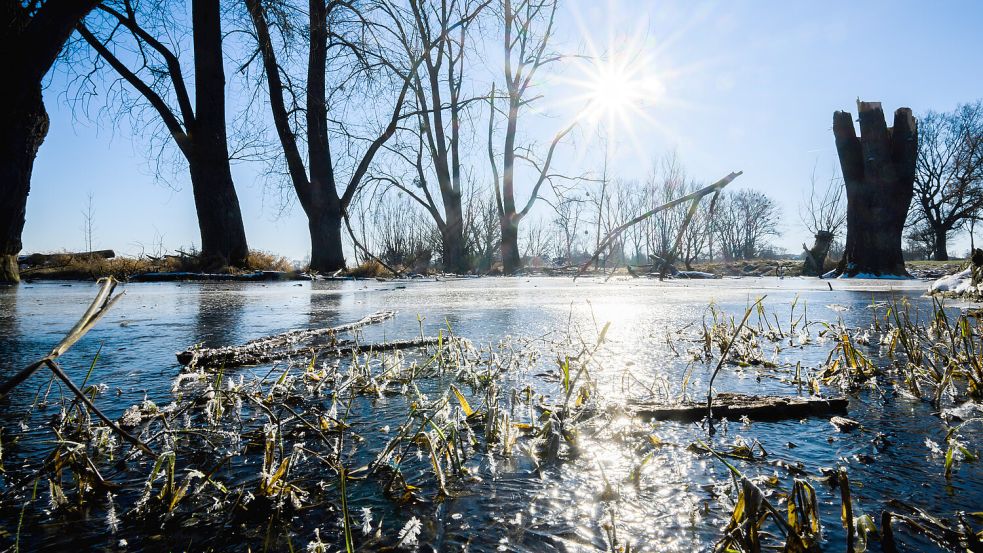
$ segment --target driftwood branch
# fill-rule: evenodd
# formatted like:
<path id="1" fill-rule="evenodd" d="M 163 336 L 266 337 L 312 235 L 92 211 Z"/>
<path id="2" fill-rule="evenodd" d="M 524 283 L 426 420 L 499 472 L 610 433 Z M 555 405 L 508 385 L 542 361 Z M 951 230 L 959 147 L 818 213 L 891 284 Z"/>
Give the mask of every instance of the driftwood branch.
<path id="1" fill-rule="evenodd" d="M 261 364 L 300 354 L 310 354 L 332 348 L 352 347 L 350 342 L 339 343 L 336 339 L 337 334 L 388 320 L 396 315 L 396 311 L 384 311 L 371 314 L 357 321 L 333 327 L 316 329 L 296 330 L 254 340 L 238 346 L 227 346 L 216 348 L 192 348 L 176 354 L 178 362 L 189 367 L 230 367 Z"/>
<path id="2" fill-rule="evenodd" d="M 741 171 L 730 174 L 709 186 L 656 207 L 634 218 L 612 230 L 600 243 L 591 257 L 581 267 L 575 278 L 581 276 L 598 258 L 602 252 L 610 247 L 626 230 L 652 216 L 658 213 L 687 202 L 696 202 L 708 195 L 718 193 L 731 182 L 744 173 Z"/>
<path id="3" fill-rule="evenodd" d="M 58 358 L 87 333 L 102 317 L 124 294 L 111 296 L 118 282 L 111 278 L 104 278 L 99 281 L 102 285 L 99 293 L 79 320 L 66 335 L 51 351 L 48 355 L 23 369 L 8 380 L 0 384 L 0 400 L 17 386 L 32 376 L 37 370 Z"/>
<path id="4" fill-rule="evenodd" d="M 44 357 L 28 366 L 0 385 L 0 398 L 4 397 L 17 386 L 29 378 L 42 367 L 48 367 L 57 378 L 61 380 L 86 407 L 125 440 L 154 458 L 158 455 L 147 445 L 121 428 L 101 411 L 92 402 L 74 383 L 55 360 L 62 355 L 88 332 L 125 293 L 111 296 L 118 282 L 111 278 L 100 279 L 101 289 L 83 315 L 62 340 Z"/>

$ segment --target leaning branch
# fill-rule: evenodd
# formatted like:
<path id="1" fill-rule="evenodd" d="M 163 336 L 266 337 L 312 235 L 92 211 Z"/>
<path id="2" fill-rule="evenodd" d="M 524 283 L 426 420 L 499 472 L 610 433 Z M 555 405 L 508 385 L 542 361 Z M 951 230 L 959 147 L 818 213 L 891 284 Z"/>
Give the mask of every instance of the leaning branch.
<path id="1" fill-rule="evenodd" d="M 612 230 L 599 245 L 589 260 L 584 263 L 574 278 L 581 276 L 598 258 L 603 251 L 608 248 L 628 229 L 653 215 L 689 201 L 696 201 L 708 195 L 717 193 L 744 172 L 741 171 L 729 174 L 715 183 L 697 191 L 654 208 L 634 218 Z"/>
<path id="2" fill-rule="evenodd" d="M 56 377 L 60 379 L 86 407 L 125 440 L 154 458 L 158 457 L 150 447 L 121 428 L 94 405 L 90 399 L 79 389 L 58 364 L 56 360 L 87 333 L 124 294 L 111 296 L 118 282 L 111 277 L 99 280 L 102 285 L 101 289 L 84 314 L 67 334 L 46 356 L 23 369 L 7 381 L 0 384 L 0 400 L 17 386 L 29 378 L 42 367 L 48 367 Z"/>
<path id="3" fill-rule="evenodd" d="M 32 376 L 37 370 L 58 358 L 87 333 L 102 317 L 124 294 L 110 297 L 118 282 L 111 278 L 100 279 L 102 286 L 96 297 L 79 320 L 62 340 L 43 358 L 23 369 L 8 380 L 0 384 L 0 399 L 4 398 L 14 388 Z"/>

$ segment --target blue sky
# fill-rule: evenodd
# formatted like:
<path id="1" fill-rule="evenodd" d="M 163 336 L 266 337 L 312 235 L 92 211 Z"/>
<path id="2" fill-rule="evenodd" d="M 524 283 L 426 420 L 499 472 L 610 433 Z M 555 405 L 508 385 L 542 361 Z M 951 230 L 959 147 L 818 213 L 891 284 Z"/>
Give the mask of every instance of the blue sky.
<path id="1" fill-rule="evenodd" d="M 644 73 L 659 81 L 660 94 L 644 104 L 645 115 L 634 116 L 631 128 L 609 128 L 611 175 L 632 178 L 644 177 L 656 157 L 675 149 L 692 178 L 711 182 L 735 169 L 745 172 L 732 186 L 758 188 L 777 199 L 783 210 L 781 234 L 775 242 L 795 252 L 808 237 L 799 220 L 798 208 L 815 164 L 821 181 L 837 163 L 831 131 L 832 111 L 839 109 L 854 111 L 856 98 L 882 102 L 887 113 L 905 105 L 920 113 L 929 109 L 944 110 L 983 97 L 983 77 L 978 56 L 983 50 L 983 2 L 678 2 L 565 0 L 560 20 L 560 48 L 566 52 L 585 51 L 588 45 L 635 45 L 645 63 Z M 185 173 L 179 173 L 171 188 L 156 182 L 147 162 L 151 145 L 127 124 L 115 130 L 106 120 L 96 124 L 74 118 L 63 97 L 64 79 L 56 73 L 45 95 L 52 127 L 36 161 L 24 238 L 25 252 L 83 248 L 82 209 L 90 192 L 95 202 L 95 247 L 133 253 L 151 249 L 160 236 L 169 249 L 199 243 L 194 208 Z M 244 164 L 233 166 L 250 246 L 302 260 L 310 247 L 304 215 L 298 206 L 281 215 L 278 193 L 266 188 L 260 167 Z M 543 88 L 546 104 L 556 118 L 530 118 L 525 136 L 543 143 L 568 115 L 576 70 L 567 66 Z M 563 149 L 557 163 L 571 172 L 599 170 L 604 149 L 584 130 Z M 962 255 L 966 241 L 960 239 L 949 251 Z M 477 78 L 486 82 L 497 76 L 492 72 Z M 487 43 L 497 50 L 499 42 L 492 37 Z"/>

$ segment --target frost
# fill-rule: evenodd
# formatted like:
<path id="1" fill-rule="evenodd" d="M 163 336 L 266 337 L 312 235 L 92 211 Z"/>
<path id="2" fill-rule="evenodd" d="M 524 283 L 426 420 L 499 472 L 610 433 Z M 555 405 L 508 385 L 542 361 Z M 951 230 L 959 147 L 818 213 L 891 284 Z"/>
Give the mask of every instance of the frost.
<path id="1" fill-rule="evenodd" d="M 400 531 L 398 535 L 398 540 L 397 547 L 402 546 L 414 546 L 418 544 L 418 538 L 422 528 L 421 522 L 416 516 L 411 517 Z"/>

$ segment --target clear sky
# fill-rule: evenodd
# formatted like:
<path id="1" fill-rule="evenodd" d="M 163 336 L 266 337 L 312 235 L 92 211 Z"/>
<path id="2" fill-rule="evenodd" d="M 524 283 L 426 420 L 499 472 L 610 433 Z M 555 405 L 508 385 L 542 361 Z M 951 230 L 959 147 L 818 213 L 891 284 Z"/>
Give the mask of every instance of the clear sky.
<path id="1" fill-rule="evenodd" d="M 691 177 L 710 182 L 738 169 L 745 174 L 731 186 L 759 188 L 778 200 L 783 211 L 781 233 L 775 242 L 795 253 L 809 237 L 800 224 L 798 207 L 816 163 L 820 180 L 828 178 L 836 162 L 831 129 L 832 112 L 840 108 L 854 112 L 856 98 L 882 102 L 887 114 L 904 105 L 919 113 L 930 109 L 943 110 L 983 97 L 983 73 L 981 69 L 983 2 L 850 1 L 826 2 L 729 1 L 717 2 L 622 0 L 565 0 L 559 24 L 563 51 L 632 47 L 658 91 L 645 102 L 644 113 L 631 116 L 632 123 L 611 128 L 611 175 L 634 178 L 649 172 L 653 158 L 675 149 Z M 150 147 L 140 132 L 77 120 L 64 101 L 64 80 L 56 75 L 45 94 L 52 127 L 36 161 L 24 236 L 25 252 L 83 248 L 82 211 L 90 192 L 95 200 L 95 247 L 136 254 L 161 238 L 168 249 L 199 243 L 190 185 L 181 172 L 171 188 L 155 182 L 147 161 Z M 306 220 L 298 205 L 281 215 L 278 193 L 268 190 L 259 167 L 243 164 L 233 167 L 250 246 L 303 260 L 309 249 Z M 568 67 L 543 90 L 561 116 L 529 123 L 528 134 L 544 143 L 561 121 L 573 89 L 568 82 L 577 71 Z M 576 167 L 572 172 L 599 168 L 603 154 L 598 142 L 583 133 L 564 149 L 557 163 Z M 966 243 L 960 240 L 949 252 L 962 255 Z M 497 39 L 487 43 L 497 49 Z"/>

